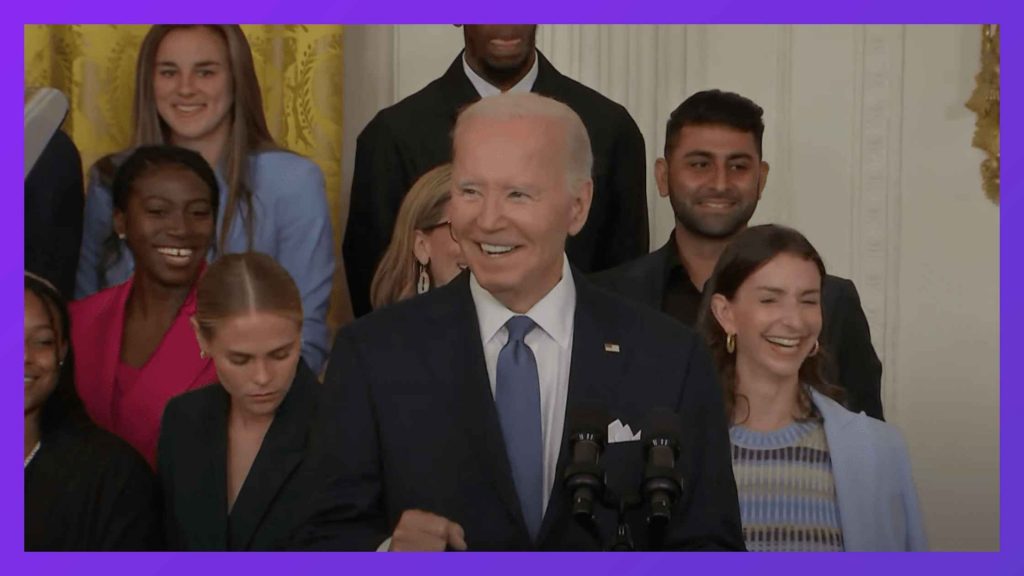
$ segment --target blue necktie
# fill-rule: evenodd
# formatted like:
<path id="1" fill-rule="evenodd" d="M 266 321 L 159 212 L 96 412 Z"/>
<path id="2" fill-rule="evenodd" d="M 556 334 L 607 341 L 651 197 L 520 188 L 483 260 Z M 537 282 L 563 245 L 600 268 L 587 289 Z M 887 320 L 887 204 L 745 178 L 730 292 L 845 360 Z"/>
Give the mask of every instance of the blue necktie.
<path id="1" fill-rule="evenodd" d="M 506 324 L 509 335 L 508 341 L 498 354 L 495 401 L 515 485 L 524 517 L 531 539 L 535 540 L 540 527 L 543 513 L 543 446 L 541 422 L 539 382 L 537 364 L 533 353 L 524 340 L 526 336 L 536 325 L 528 316 L 513 316 Z"/>

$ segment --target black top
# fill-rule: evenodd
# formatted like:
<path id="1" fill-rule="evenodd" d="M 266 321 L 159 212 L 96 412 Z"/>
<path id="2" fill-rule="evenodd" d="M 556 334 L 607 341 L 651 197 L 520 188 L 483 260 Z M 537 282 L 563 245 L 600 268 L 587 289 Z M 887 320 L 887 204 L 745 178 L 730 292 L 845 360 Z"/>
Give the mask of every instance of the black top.
<path id="1" fill-rule="evenodd" d="M 168 547 L 173 550 L 271 550 L 284 548 L 305 513 L 310 491 L 303 466 L 309 427 L 319 394 L 319 383 L 304 361 L 300 361 L 292 386 L 279 407 L 248 473 L 229 515 L 227 511 L 227 418 L 231 398 L 220 384 L 213 384 L 171 399 L 164 413 L 158 452 L 158 469 L 164 495 Z"/>
<path id="2" fill-rule="evenodd" d="M 38 452 L 25 470 L 25 549 L 31 551 L 89 551 L 152 550 L 161 548 L 161 538 L 158 494 L 152 473 L 145 461 L 128 445 L 108 432 L 90 426 L 84 429 L 60 431 L 44 439 Z"/>
<path id="3" fill-rule="evenodd" d="M 843 388 L 846 392 L 845 405 L 854 412 L 863 411 L 874 418 L 883 419 L 881 396 L 882 365 L 872 345 L 868 323 L 855 286 L 850 280 L 827 274 L 823 280 L 822 301 L 823 326 L 819 341 L 825 353 L 824 374 L 826 380 Z M 596 283 L 622 295 L 662 311 L 687 325 L 694 326 L 702 301 L 702 294 L 694 286 L 685 267 L 681 264 L 674 240 L 670 238 L 668 242 L 656 251 L 611 270 L 596 275 L 592 278 Z"/>
<path id="4" fill-rule="evenodd" d="M 693 283 L 686 268 L 682 264 L 675 250 L 670 250 L 665 262 L 665 272 L 666 283 L 661 308 L 665 313 L 690 326 L 695 325 L 702 304 L 703 294 Z"/>
<path id="5" fill-rule="evenodd" d="M 412 184 L 425 172 L 451 160 L 451 133 L 459 110 L 481 98 L 464 72 L 461 53 L 443 75 L 417 92 L 376 114 L 357 139 L 350 208 L 343 244 L 343 259 L 354 312 L 357 317 L 370 312 L 369 289 L 375 269 L 390 241 L 396 217 L 402 201 Z M 586 272 L 602 271 L 647 253 L 649 246 L 646 192 L 647 164 L 643 136 L 627 109 L 598 92 L 559 73 L 538 50 L 538 74 L 532 92 L 564 102 L 579 115 L 588 132 L 593 153 L 594 196 L 587 221 L 581 232 L 567 241 L 566 251 L 571 264 Z"/>

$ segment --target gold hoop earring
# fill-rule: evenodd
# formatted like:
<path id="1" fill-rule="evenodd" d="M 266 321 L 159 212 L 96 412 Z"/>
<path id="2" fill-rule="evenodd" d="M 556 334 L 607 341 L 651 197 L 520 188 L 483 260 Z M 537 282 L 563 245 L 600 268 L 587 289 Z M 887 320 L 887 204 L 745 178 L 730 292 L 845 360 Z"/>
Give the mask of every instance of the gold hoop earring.
<path id="1" fill-rule="evenodd" d="M 818 340 L 816 339 L 812 348 L 808 356 L 809 357 L 813 357 L 819 352 L 820 346 Z"/>
<path id="2" fill-rule="evenodd" d="M 736 334 L 727 334 L 726 343 L 726 347 L 727 353 L 732 354 L 736 351 Z"/>

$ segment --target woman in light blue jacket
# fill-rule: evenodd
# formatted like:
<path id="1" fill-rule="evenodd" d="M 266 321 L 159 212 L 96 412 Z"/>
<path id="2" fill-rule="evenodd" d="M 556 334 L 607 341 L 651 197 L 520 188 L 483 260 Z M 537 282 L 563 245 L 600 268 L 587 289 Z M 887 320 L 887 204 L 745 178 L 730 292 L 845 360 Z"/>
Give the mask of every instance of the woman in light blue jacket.
<path id="1" fill-rule="evenodd" d="M 322 173 L 312 161 L 276 146 L 267 127 L 249 45 L 238 25 L 210 26 L 153 26 L 143 41 L 136 68 L 136 88 L 133 108 L 135 124 L 134 146 L 170 143 L 199 152 L 215 169 L 221 189 L 216 245 L 209 258 L 231 252 L 258 251 L 272 256 L 291 274 L 300 290 L 304 312 L 302 356 L 318 372 L 325 361 L 329 336 L 326 322 L 335 265 L 333 239 Z M 116 168 L 131 150 L 101 158 L 90 171 L 81 252 L 77 271 L 76 298 L 80 298 L 129 279 L 135 263 L 123 242 L 113 232 L 111 182 Z"/>
<path id="2" fill-rule="evenodd" d="M 735 238 L 721 256 L 705 289 L 705 303 L 700 323 L 714 357 L 731 425 L 732 456 L 746 544 L 750 551 L 896 551 L 927 550 L 927 545 L 907 450 L 900 432 L 892 425 L 846 410 L 838 401 L 842 390 L 823 381 L 819 369 L 822 352 L 817 340 L 822 328 L 821 285 L 826 271 L 819 255 L 802 234 L 779 225 L 749 227 Z"/>

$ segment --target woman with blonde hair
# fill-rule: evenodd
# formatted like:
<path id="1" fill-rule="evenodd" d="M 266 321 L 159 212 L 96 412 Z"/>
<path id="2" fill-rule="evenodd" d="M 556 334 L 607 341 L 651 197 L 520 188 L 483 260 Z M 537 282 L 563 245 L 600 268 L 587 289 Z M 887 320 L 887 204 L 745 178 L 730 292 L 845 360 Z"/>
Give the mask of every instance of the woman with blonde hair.
<path id="1" fill-rule="evenodd" d="M 211 256 L 250 250 L 262 251 L 274 257 L 295 279 L 303 298 L 306 315 L 304 324 L 303 355 L 318 370 L 326 357 L 328 334 L 326 320 L 334 268 L 333 238 L 321 171 L 312 161 L 279 147 L 269 133 L 249 45 L 239 25 L 160 25 L 152 27 L 142 42 L 137 63 L 133 112 L 135 127 L 133 146 L 172 144 L 199 152 L 217 173 L 221 208 L 216 228 L 216 241 Z M 127 280 L 135 264 L 123 241 L 112 233 L 111 183 L 116 169 L 131 151 L 127 150 L 103 158 L 90 170 L 82 244 L 76 283 L 77 299 Z"/>
<path id="2" fill-rule="evenodd" d="M 824 353 L 818 340 L 822 327 L 821 291 L 825 270 L 821 257 L 803 235 L 792 229 L 774 225 L 754 226 L 740 233 L 723 252 L 705 288 L 705 298 L 699 324 L 709 343 L 725 398 L 745 543 L 749 551 L 925 551 L 927 544 L 906 446 L 898 428 L 860 413 L 849 412 L 840 402 L 841 390 L 823 380 L 819 364 Z"/>
<path id="3" fill-rule="evenodd" d="M 164 493 L 167 541 L 172 550 L 264 550 L 285 548 L 300 523 L 310 491 L 306 447 L 309 440 L 308 427 L 314 411 L 319 388 L 315 375 L 301 359 L 300 348 L 303 313 L 299 291 L 287 271 L 266 254 L 251 252 L 226 255 L 213 263 L 199 283 L 195 312 L 191 322 L 203 352 L 212 359 L 220 383 L 178 396 L 167 405 L 160 433 L 158 469 Z"/>
<path id="4" fill-rule="evenodd" d="M 447 283 L 467 267 L 461 251 L 451 234 L 448 213 L 451 184 L 451 163 L 441 165 L 427 172 L 416 181 L 403 201 L 398 214 L 392 239 L 378 267 L 371 284 L 371 305 L 377 309 Z"/>

